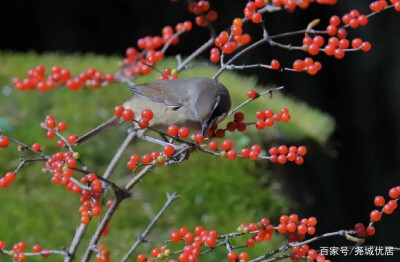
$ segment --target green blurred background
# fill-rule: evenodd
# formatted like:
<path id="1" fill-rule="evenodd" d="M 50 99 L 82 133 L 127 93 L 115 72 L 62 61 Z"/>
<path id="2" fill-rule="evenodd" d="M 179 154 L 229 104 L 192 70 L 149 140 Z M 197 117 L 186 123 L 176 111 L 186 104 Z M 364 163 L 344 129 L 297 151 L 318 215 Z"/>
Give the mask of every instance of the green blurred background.
<path id="1" fill-rule="evenodd" d="M 275 85 L 286 85 L 285 90 L 271 100 L 265 98 L 247 106 L 244 110 L 252 114 L 259 109 L 287 107 L 291 110 L 292 119 L 289 124 L 280 124 L 265 132 L 251 131 L 244 136 L 236 137 L 239 146 L 261 143 L 266 147 L 282 144 L 306 144 L 310 151 L 303 166 L 288 165 L 282 166 L 242 160 L 231 162 L 196 154 L 186 163 L 179 166 L 158 169 L 138 186 L 131 200 L 126 201 L 115 217 L 110 228 L 110 234 L 104 241 L 112 251 L 112 257 L 118 261 L 165 200 L 165 193 L 177 190 L 182 197 L 174 203 L 149 237 L 151 244 L 141 246 L 147 251 L 168 237 L 168 232 L 180 226 L 193 227 L 199 223 L 208 228 L 216 228 L 222 233 L 233 231 L 239 223 L 268 216 L 276 220 L 281 213 L 294 212 L 306 217 L 313 215 L 319 219 L 318 233 L 352 227 L 357 222 L 367 222 L 374 195 L 386 195 L 389 188 L 400 183 L 400 143 L 399 139 L 400 125 L 400 55 L 399 15 L 392 10 L 372 18 L 366 27 L 349 32 L 351 37 L 360 37 L 371 42 L 373 47 L 369 53 L 351 53 L 340 62 L 322 55 L 316 59 L 322 62 L 324 68 L 314 78 L 305 74 L 279 73 L 259 69 L 240 72 L 241 76 L 224 73 L 220 79 L 231 90 L 236 104 L 244 99 L 247 91 L 257 85 L 260 90 Z M 78 73 L 90 66 L 105 72 L 115 72 L 117 63 L 127 47 L 135 44 L 139 37 L 159 34 L 161 27 L 194 18 L 185 11 L 184 0 L 174 4 L 167 1 L 69 1 L 60 9 L 52 2 L 19 0 L 7 3 L 9 12 L 0 17 L 1 32 L 5 36 L 0 43 L 0 108 L 0 125 L 5 132 L 28 143 L 39 142 L 45 145 L 48 153 L 55 152 L 54 141 L 48 141 L 38 125 L 48 113 L 69 123 L 68 133 L 82 134 L 108 118 L 114 106 L 126 100 L 130 95 L 125 85 L 114 85 L 98 90 L 87 90 L 77 93 L 60 90 L 47 93 L 17 93 L 12 88 L 11 80 L 13 76 L 23 77 L 29 69 L 40 63 L 48 68 L 55 64 L 71 68 L 74 73 Z M 39 243 L 48 248 L 57 248 L 68 245 L 79 220 L 77 211 L 79 199 L 60 187 L 52 186 L 48 176 L 40 173 L 40 164 L 27 167 L 8 190 L 0 190 L 0 238 L 10 244 L 24 239 L 30 244 Z M 323 29 L 329 15 L 342 14 L 356 7 L 363 13 L 368 13 L 368 1 L 340 1 L 335 7 L 313 5 L 306 11 L 301 10 L 289 15 L 284 12 L 267 15 L 267 28 L 271 34 L 304 28 L 313 18 L 324 18 L 319 29 Z M 78 150 L 87 164 L 100 173 L 104 170 L 108 160 L 122 140 L 124 133 L 124 129 L 108 131 Z M 250 53 L 237 63 L 267 62 L 276 57 L 285 65 L 290 65 L 294 59 L 304 58 L 304 54 L 266 47 L 262 47 Z M 383 245 L 396 245 L 399 241 L 398 211 L 395 215 L 385 217 L 377 226 L 377 234 L 367 243 Z M 246 0 L 228 1 L 212 1 L 212 5 L 221 15 L 215 26 L 219 30 L 225 28 L 239 13 Z M 196 27 L 193 32 L 181 38 L 181 44 L 171 49 L 169 55 L 188 55 L 207 38 L 207 32 Z M 18 165 L 20 154 L 9 148 L 0 152 L 0 172 L 6 172 Z M 216 69 L 199 67 L 184 73 L 180 77 L 210 75 Z M 117 170 L 118 183 L 122 183 L 130 177 L 123 163 Z M 206 257 L 204 261 L 221 261 L 226 252 L 221 250 Z M 145 144 L 138 143 L 129 148 L 129 154 L 147 151 Z M 333 257 L 333 261 L 367 261 L 367 257 Z M 280 238 L 270 246 L 264 245 L 254 253 L 282 244 Z M 255 38 L 260 31 L 252 27 L 245 27 Z M 172 57 L 159 67 L 173 66 L 174 61 Z M 379 261 L 398 261 L 398 256 L 393 258 L 378 257 Z M 144 82 L 156 79 L 155 75 L 139 80 Z M 334 241 L 335 245 L 346 245 L 346 241 Z M 293 38 L 286 41 L 299 43 L 301 39 Z M 0 261 L 10 261 L 6 256 L 0 256 Z M 330 240 L 315 246 L 332 244 Z M 18 22 L 13 14 L 18 14 Z"/>
<path id="2" fill-rule="evenodd" d="M 222 233 L 233 232 L 240 223 L 256 221 L 265 215 L 276 221 L 279 215 L 289 211 L 289 204 L 283 192 L 273 188 L 267 161 L 255 162 L 243 159 L 232 161 L 196 153 L 185 163 L 174 166 L 157 168 L 136 187 L 131 200 L 124 202 L 112 222 L 109 235 L 103 241 L 111 251 L 113 258 L 119 258 L 149 221 L 164 203 L 166 192 L 177 191 L 181 197 L 170 208 L 149 238 L 153 242 L 142 247 L 147 250 L 168 238 L 169 231 L 184 225 L 192 229 L 199 224 Z M 2 88 L 1 105 L 2 118 L 1 126 L 5 134 L 30 144 L 37 142 L 45 146 L 45 153 L 50 155 L 57 152 L 56 139 L 48 140 L 39 125 L 47 114 L 52 114 L 57 121 L 65 120 L 68 124 L 68 134 L 82 134 L 111 116 L 113 107 L 127 99 L 130 95 L 126 85 L 116 84 L 97 90 L 88 89 L 78 92 L 59 90 L 45 93 L 31 92 L 16 92 L 11 86 L 12 76 L 22 76 L 31 68 L 40 63 L 47 67 L 58 64 L 72 69 L 73 73 L 78 73 L 91 66 L 112 73 L 119 58 L 94 55 L 39 55 L 32 53 L 1 53 L 1 83 Z M 79 221 L 79 199 L 60 186 L 51 185 L 49 174 L 41 174 L 42 164 L 32 164 L 19 173 L 17 180 L 8 189 L 0 191 L 2 202 L 0 226 L 1 238 L 11 244 L 24 239 L 30 244 L 39 243 L 48 248 L 57 248 L 68 245 Z M 323 145 L 334 130 L 334 122 L 332 118 L 303 103 L 277 93 L 270 99 L 265 96 L 244 107 L 243 112 L 253 121 L 257 110 L 270 108 L 276 111 L 283 107 L 290 109 L 292 120 L 288 123 L 281 123 L 265 131 L 257 131 L 253 126 L 244 134 L 229 135 L 238 148 L 249 147 L 255 143 L 279 145 L 277 141 L 289 141 L 298 146 L 307 138 Z M 109 131 L 76 149 L 87 166 L 101 174 L 124 137 L 124 129 Z M 248 89 L 262 90 L 266 88 L 256 86 L 254 78 L 242 77 L 227 72 L 219 80 L 229 87 L 235 106 L 245 99 Z M 162 149 L 147 143 L 134 143 L 125 155 L 114 176 L 118 184 L 122 184 L 132 176 L 126 168 L 125 164 L 130 155 L 149 152 Z M 19 157 L 33 156 L 28 153 L 18 153 L 13 145 L 1 151 L 0 165 L 3 173 L 14 169 L 19 161 Z M 199 76 L 211 76 L 216 67 L 202 67 L 183 72 L 180 77 Z M 221 261 L 226 252 L 221 249 L 207 257 L 207 261 Z M 175 66 L 175 59 L 166 59 L 160 67 Z M 267 250 L 282 243 L 282 239 L 276 238 Z M 153 74 L 140 80 L 149 81 L 158 77 Z"/>

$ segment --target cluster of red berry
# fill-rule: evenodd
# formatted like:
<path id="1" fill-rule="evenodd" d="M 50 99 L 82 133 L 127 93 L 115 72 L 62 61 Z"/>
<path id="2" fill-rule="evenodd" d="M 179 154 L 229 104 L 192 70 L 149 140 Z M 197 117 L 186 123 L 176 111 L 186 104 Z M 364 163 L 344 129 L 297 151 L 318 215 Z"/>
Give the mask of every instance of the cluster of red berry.
<path id="1" fill-rule="evenodd" d="M 297 148 L 296 146 L 292 146 L 288 147 L 284 145 L 282 145 L 277 148 L 278 147 L 273 147 L 269 149 L 270 157 L 270 161 L 274 163 L 277 162 L 280 164 L 284 164 L 288 161 L 294 162 L 298 165 L 302 165 L 304 161 L 303 157 L 307 152 L 307 150 L 305 146 L 300 146 Z"/>
<path id="2" fill-rule="evenodd" d="M 281 122 L 279 121 L 287 122 L 290 120 L 290 116 L 289 111 L 287 108 L 282 108 L 280 112 L 281 113 L 278 113 L 274 114 L 273 110 L 269 109 L 265 111 L 261 110 L 257 111 L 256 114 L 257 119 L 258 119 L 255 124 L 257 129 L 261 130 L 265 128 L 265 127 L 269 127 L 273 126 L 274 122 Z"/>
<path id="3" fill-rule="evenodd" d="M 34 68 L 28 71 L 28 78 L 22 80 L 16 77 L 13 81 L 15 88 L 20 91 L 31 90 L 37 89 L 38 91 L 43 92 L 54 89 L 57 86 L 65 86 L 71 90 L 77 91 L 86 86 L 93 88 L 98 88 L 103 85 L 114 82 L 114 76 L 111 74 L 105 74 L 92 68 L 88 68 L 85 72 L 81 73 L 78 77 L 72 77 L 69 69 L 58 67 L 60 66 L 53 66 L 51 74 L 46 77 L 45 74 L 45 68 L 43 65 L 39 65 Z"/>
<path id="4" fill-rule="evenodd" d="M 230 237 L 238 236 L 247 234 L 251 234 L 250 238 L 246 240 L 246 247 L 253 247 L 257 243 L 264 241 L 270 241 L 275 232 L 282 234 L 287 235 L 289 243 L 303 240 L 307 234 L 310 235 L 315 235 L 315 227 L 318 220 L 314 217 L 304 218 L 300 220 L 297 214 L 291 214 L 290 216 L 286 215 L 282 215 L 279 221 L 279 225 L 275 227 L 270 224 L 269 218 L 262 218 L 259 222 L 243 223 L 236 229 L 239 234 L 230 234 Z M 139 254 L 137 258 L 137 262 L 148 262 L 165 259 L 173 254 L 180 253 L 179 258 L 168 260 L 171 262 L 183 262 L 196 261 L 203 247 L 213 248 L 220 243 L 218 239 L 221 238 L 225 239 L 225 236 L 219 236 L 218 232 L 214 230 L 209 231 L 200 226 L 196 226 L 192 233 L 185 227 L 180 228 L 179 230 L 170 232 L 170 242 L 175 243 L 184 242 L 185 246 L 181 251 L 176 252 L 172 252 L 169 247 L 165 245 L 159 248 L 154 248 L 151 252 L 152 259 L 147 258 L 145 254 Z M 292 248 L 293 252 L 290 257 L 294 261 L 300 261 L 301 258 L 305 258 L 309 261 L 316 261 L 320 262 L 327 261 L 323 255 L 319 254 L 314 249 L 310 249 L 308 245 L 305 244 L 300 246 L 296 246 Z M 249 257 L 247 252 L 238 253 L 232 250 L 227 255 L 228 261 L 233 262 L 239 261 L 244 262 L 248 261 Z"/>
<path id="5" fill-rule="evenodd" d="M 130 109 L 125 109 L 123 106 L 119 105 L 114 108 L 114 115 L 118 117 L 120 117 L 125 121 L 133 121 L 135 116 L 135 115 L 134 111 Z M 149 109 L 144 109 L 141 113 L 141 118 L 137 121 L 138 125 L 141 129 L 144 129 L 148 127 L 150 122 L 153 117 L 153 112 Z"/>
<path id="6" fill-rule="evenodd" d="M 252 1 L 247 2 L 247 3 L 243 11 L 244 15 L 245 18 L 252 21 L 253 23 L 257 24 L 261 22 L 262 20 L 262 14 L 259 12 L 257 12 L 257 9 L 259 9 L 265 6 L 265 0 L 255 0 L 254 2 Z"/>
<path id="7" fill-rule="evenodd" d="M 279 7 L 282 6 L 284 7 L 290 12 L 294 11 L 296 7 L 297 6 L 302 9 L 304 9 L 308 8 L 310 3 L 316 2 L 320 4 L 325 4 L 332 5 L 336 4 L 337 0 L 304 0 L 300 1 L 292 0 L 272 0 L 271 2 L 273 6 Z"/>
<path id="8" fill-rule="evenodd" d="M 95 259 L 96 262 L 109 262 L 110 260 L 110 253 L 109 251 L 104 244 L 99 244 L 97 247 L 97 253 Z"/>
<path id="9" fill-rule="evenodd" d="M 305 71 L 306 72 L 311 75 L 315 75 L 322 67 L 321 63 L 317 61 L 315 63 L 312 58 L 306 57 L 304 60 L 298 59 L 293 62 L 293 69 L 297 72 Z"/>
<path id="10" fill-rule="evenodd" d="M 3 176 L 5 177 L 0 178 L 0 188 L 7 188 L 13 181 L 14 183 L 15 177 L 15 173 L 13 172 L 8 172 Z"/>
<path id="11" fill-rule="evenodd" d="M 176 34 L 174 37 L 174 29 L 170 26 L 165 26 L 161 32 L 161 36 L 147 36 L 138 40 L 137 45 L 139 49 L 144 51 L 140 52 L 134 47 L 128 47 L 125 53 L 126 57 L 118 63 L 119 67 L 124 67 L 123 72 L 124 76 L 129 77 L 141 75 L 146 75 L 150 73 L 152 69 L 149 65 L 155 65 L 164 58 L 164 53 L 160 50 L 156 50 L 161 48 L 167 44 L 173 45 L 177 45 L 179 42 L 179 38 Z M 192 29 L 192 24 L 189 20 L 182 23 L 178 23 L 175 27 L 175 33 L 181 33 L 189 31 Z"/>
<path id="12" fill-rule="evenodd" d="M 47 169 L 51 170 L 52 174 L 51 182 L 54 184 L 61 184 L 74 193 L 77 194 L 81 193 L 81 187 L 72 181 L 71 180 L 71 176 L 75 173 L 74 169 L 77 164 L 76 158 L 80 157 L 78 153 L 74 153 L 70 152 L 59 152 L 55 154 L 47 160 L 46 165 Z"/>
<path id="13" fill-rule="evenodd" d="M 393 213 L 393 212 L 397 207 L 397 201 L 399 201 L 400 195 L 400 186 L 398 186 L 390 189 L 388 194 L 391 199 L 386 203 L 385 204 L 385 199 L 383 196 L 379 196 L 375 197 L 374 202 L 374 204 L 378 207 L 382 207 L 382 211 L 377 210 L 373 210 L 370 214 L 371 223 L 372 222 L 378 222 L 381 218 L 383 213 L 388 215 Z"/>
<path id="14" fill-rule="evenodd" d="M 210 60 L 214 63 L 219 62 L 220 58 L 220 50 L 225 54 L 230 54 L 235 51 L 238 47 L 246 45 L 251 42 L 251 36 L 248 34 L 243 34 L 242 26 L 243 22 L 241 18 L 235 18 L 232 23 L 231 30 L 233 37 L 230 37 L 228 31 L 223 31 L 215 38 L 214 43 L 216 47 L 212 48 L 210 52 Z"/>
<path id="15" fill-rule="evenodd" d="M 210 5 L 209 1 L 206 1 L 202 0 L 198 2 L 193 1 L 189 2 L 188 8 L 189 12 L 194 13 L 192 14 L 196 15 L 195 21 L 198 26 L 202 27 L 206 27 L 210 24 L 208 23 L 215 21 L 218 17 L 218 13 L 214 10 L 210 10 Z"/>
<path id="16" fill-rule="evenodd" d="M 159 80 L 178 79 L 177 72 L 176 70 L 172 70 L 171 68 L 165 68 L 164 71 L 164 73 L 160 75 Z"/>
<path id="17" fill-rule="evenodd" d="M 102 182 L 98 179 L 96 174 L 90 173 L 80 179 L 81 184 L 86 184 L 90 186 L 90 189 L 85 189 L 81 191 L 81 195 L 80 199 L 81 205 L 79 209 L 81 216 L 81 223 L 88 224 L 92 216 L 97 216 L 101 215 L 102 211 L 102 205 L 100 201 L 102 194 Z"/>
<path id="18" fill-rule="evenodd" d="M 177 231 L 172 231 L 170 234 L 170 241 L 174 243 L 178 243 L 181 241 L 185 242 L 185 245 L 178 258 L 178 260 L 172 259 L 168 260 L 171 262 L 176 261 L 182 262 L 197 261 L 197 259 L 200 254 L 201 247 L 204 246 L 212 248 L 217 244 L 218 238 L 218 232 L 214 230 L 209 231 L 198 225 L 193 232 L 189 232 L 188 228 L 184 227 L 181 228 Z M 161 260 L 173 254 L 167 245 L 161 246 L 163 247 L 153 249 L 151 252 L 151 256 L 156 260 Z M 154 260 L 149 259 L 143 254 L 139 254 L 137 258 L 137 262 L 150 262 Z"/>
<path id="19" fill-rule="evenodd" d="M 371 3 L 369 7 L 370 7 L 371 11 L 376 12 L 382 11 L 384 8 L 388 7 L 388 2 L 385 0 L 379 0 Z M 400 11 L 400 1 L 398 0 L 390 0 L 390 2 L 393 6 L 394 5 L 396 11 Z"/>
<path id="20" fill-rule="evenodd" d="M 21 241 L 13 245 L 12 251 L 11 255 L 12 255 L 14 261 L 17 261 L 22 262 L 26 261 L 26 254 L 23 252 L 27 250 L 27 245 L 25 242 Z M 47 249 L 42 249 L 41 245 L 35 244 L 32 248 L 32 253 L 39 253 L 45 258 L 49 257 L 52 253 L 49 253 Z M 0 240 L 0 250 L 1 250 L 5 249 L 6 245 L 5 241 Z"/>

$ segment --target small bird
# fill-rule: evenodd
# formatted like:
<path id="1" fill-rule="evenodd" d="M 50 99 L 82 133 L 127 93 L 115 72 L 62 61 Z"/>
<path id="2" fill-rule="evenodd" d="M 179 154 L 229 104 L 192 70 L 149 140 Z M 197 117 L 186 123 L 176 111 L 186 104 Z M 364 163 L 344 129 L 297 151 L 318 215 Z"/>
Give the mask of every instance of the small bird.
<path id="1" fill-rule="evenodd" d="M 123 104 L 124 108 L 133 110 L 136 114 L 146 109 L 151 109 L 154 116 L 148 126 L 160 132 L 165 132 L 170 125 L 175 125 L 188 127 L 192 133 L 201 132 L 204 137 L 213 125 L 222 121 L 227 115 L 231 107 L 231 100 L 229 92 L 226 87 L 216 80 L 207 78 L 196 77 L 192 78 L 172 80 L 163 80 L 131 86 L 130 90 L 133 94 L 132 98 Z M 121 124 L 119 117 L 114 116 L 112 118 L 80 137 L 74 144 L 79 145 L 106 129 Z"/>

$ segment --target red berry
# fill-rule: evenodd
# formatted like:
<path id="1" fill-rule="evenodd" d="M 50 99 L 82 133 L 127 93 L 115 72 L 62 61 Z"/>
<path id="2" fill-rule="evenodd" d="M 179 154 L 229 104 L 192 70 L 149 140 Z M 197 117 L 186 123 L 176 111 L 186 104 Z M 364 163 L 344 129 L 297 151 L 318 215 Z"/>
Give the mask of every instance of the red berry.
<path id="1" fill-rule="evenodd" d="M 298 72 L 302 71 L 304 67 L 304 61 L 298 59 L 294 61 L 293 65 L 293 69 Z"/>
<path id="2" fill-rule="evenodd" d="M 237 153 L 236 151 L 231 149 L 231 150 L 228 151 L 226 157 L 227 155 L 227 159 L 229 160 L 233 160 L 237 158 Z"/>
<path id="3" fill-rule="evenodd" d="M 335 15 L 331 17 L 329 21 L 331 25 L 337 26 L 336 27 L 340 25 L 340 21 L 341 22 L 339 17 Z"/>
<path id="4" fill-rule="evenodd" d="M 365 231 L 367 232 L 365 233 L 369 236 L 373 236 L 375 233 L 375 228 L 372 226 L 368 226 Z"/>
<path id="5" fill-rule="evenodd" d="M 114 109 L 114 115 L 118 117 L 121 117 L 124 110 L 124 107 L 120 105 L 117 105 Z"/>
<path id="6" fill-rule="evenodd" d="M 13 172 L 7 172 L 5 176 L 4 177 L 5 180 L 7 184 L 12 183 L 15 179 L 15 173 Z"/>
<path id="7" fill-rule="evenodd" d="M 370 219 L 374 222 L 378 222 L 381 218 L 381 212 L 377 210 L 373 210 L 370 214 Z"/>
<path id="8" fill-rule="evenodd" d="M 256 12 L 254 13 L 253 14 L 251 18 L 252 22 L 257 24 L 261 22 L 262 20 L 262 15 L 260 13 Z"/>
<path id="9" fill-rule="evenodd" d="M 236 261 L 238 256 L 237 256 L 236 252 L 232 251 L 227 254 L 227 258 L 229 262 L 233 262 Z"/>
<path id="10" fill-rule="evenodd" d="M 149 125 L 149 121 L 146 119 L 141 118 L 140 120 L 139 118 L 138 124 L 141 129 L 144 129 L 148 127 Z"/>
<path id="11" fill-rule="evenodd" d="M 219 144 L 218 146 L 218 142 L 214 140 L 215 141 L 211 141 L 208 145 L 209 149 L 212 150 L 218 150 Z"/>
<path id="12" fill-rule="evenodd" d="M 124 111 L 123 111 L 121 116 L 125 121 L 129 121 L 133 120 L 134 116 L 134 112 L 130 109 L 124 109 Z"/>
<path id="13" fill-rule="evenodd" d="M 278 163 L 281 164 L 285 164 L 287 161 L 287 157 L 283 155 L 279 155 L 278 158 Z"/>
<path id="14" fill-rule="evenodd" d="M 231 141 L 229 140 L 224 140 L 221 145 L 222 148 L 227 151 L 231 149 L 233 145 Z"/>
<path id="15" fill-rule="evenodd" d="M 174 152 L 175 149 L 174 148 L 172 145 L 165 145 L 163 151 L 165 156 L 171 156 Z"/>
<path id="16" fill-rule="evenodd" d="M 283 145 L 282 145 L 278 147 L 278 152 L 283 155 L 287 155 L 285 154 L 289 151 L 288 150 L 287 146 Z"/>
<path id="17" fill-rule="evenodd" d="M 152 157 L 150 154 L 144 154 L 141 159 L 144 164 L 148 164 L 152 162 L 153 158 Z"/>
<path id="18" fill-rule="evenodd" d="M 361 50 L 365 52 L 368 52 L 371 48 L 371 44 L 368 42 L 363 42 L 361 45 Z"/>
<path id="19" fill-rule="evenodd" d="M 76 135 L 71 135 L 67 137 L 67 141 L 69 144 L 73 144 L 78 138 L 78 136 Z"/>
<path id="20" fill-rule="evenodd" d="M 271 61 L 271 68 L 274 70 L 278 70 L 280 67 L 280 62 L 278 60 L 274 59 Z"/>
<path id="21" fill-rule="evenodd" d="M 170 125 L 172 126 L 169 126 L 167 131 L 168 135 L 173 136 L 173 137 L 178 135 L 179 131 L 179 127 L 175 125 Z"/>
<path id="22" fill-rule="evenodd" d="M 250 90 L 247 92 L 247 96 L 251 99 L 253 99 L 257 97 L 257 92 L 254 90 Z"/>
<path id="23" fill-rule="evenodd" d="M 58 123 L 57 128 L 58 131 L 62 131 L 66 130 L 67 126 L 66 122 L 62 122 L 64 121 Z"/>
<path id="24" fill-rule="evenodd" d="M 247 252 L 241 252 L 238 257 L 240 261 L 241 260 L 247 261 L 249 257 Z"/>
<path id="25" fill-rule="evenodd" d="M 378 207 L 380 207 L 384 205 L 385 204 L 385 200 L 383 196 L 376 196 L 374 199 L 374 204 Z"/>
<path id="26" fill-rule="evenodd" d="M 170 240 L 174 243 L 178 243 L 181 239 L 181 237 L 178 231 L 172 231 L 170 234 Z"/>
<path id="27" fill-rule="evenodd" d="M 234 120 L 238 122 L 239 122 L 243 121 L 245 116 L 244 115 L 242 112 L 236 112 L 234 115 Z"/>
<path id="28" fill-rule="evenodd" d="M 389 196 L 393 199 L 399 198 L 400 196 L 400 188 L 394 187 L 390 189 L 389 192 Z"/>
<path id="29" fill-rule="evenodd" d="M 178 134 L 180 138 L 187 138 L 189 136 L 190 132 L 190 130 L 186 127 L 182 127 L 178 130 Z"/>
<path id="30" fill-rule="evenodd" d="M 304 156 L 307 152 L 307 150 L 305 146 L 299 146 L 297 150 L 297 153 L 302 156 Z"/>
<path id="31" fill-rule="evenodd" d="M 297 156 L 295 162 L 297 165 L 301 165 L 305 162 L 304 161 L 303 157 L 299 156 Z"/>
<path id="32" fill-rule="evenodd" d="M 32 150 L 39 152 L 41 151 L 41 145 L 39 143 L 35 143 L 31 146 Z"/>
<path id="33" fill-rule="evenodd" d="M 150 121 L 153 117 L 153 112 L 149 109 L 145 109 L 141 112 L 141 116 L 142 118 L 148 120 L 146 121 Z"/>
<path id="34" fill-rule="evenodd" d="M 314 42 L 315 43 L 313 43 L 308 46 L 308 50 L 307 48 L 309 54 L 312 55 L 317 55 L 319 52 L 319 44 L 318 44 Z"/>
<path id="35" fill-rule="evenodd" d="M 335 58 L 338 59 L 342 59 L 344 57 L 345 53 L 346 52 L 342 49 L 340 48 L 336 48 L 338 49 L 335 49 L 334 54 Z"/>

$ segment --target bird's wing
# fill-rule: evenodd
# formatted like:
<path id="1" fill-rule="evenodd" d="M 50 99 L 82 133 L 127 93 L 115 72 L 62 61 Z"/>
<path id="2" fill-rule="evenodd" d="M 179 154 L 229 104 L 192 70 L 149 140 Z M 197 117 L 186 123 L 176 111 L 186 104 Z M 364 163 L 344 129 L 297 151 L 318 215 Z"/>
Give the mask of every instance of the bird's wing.
<path id="1" fill-rule="evenodd" d="M 177 109 L 181 106 L 184 101 L 178 96 L 181 94 L 176 94 L 175 89 L 169 84 L 164 84 L 170 81 L 166 80 L 163 81 L 158 81 L 137 85 L 130 87 L 130 90 L 133 94 L 142 96 L 151 101 L 159 103 L 163 103 L 168 106 L 174 108 L 172 109 Z"/>

